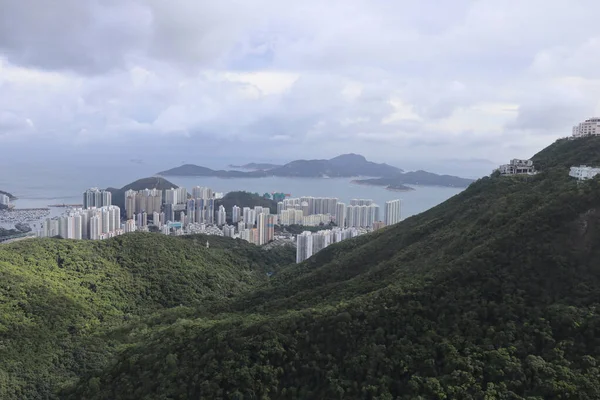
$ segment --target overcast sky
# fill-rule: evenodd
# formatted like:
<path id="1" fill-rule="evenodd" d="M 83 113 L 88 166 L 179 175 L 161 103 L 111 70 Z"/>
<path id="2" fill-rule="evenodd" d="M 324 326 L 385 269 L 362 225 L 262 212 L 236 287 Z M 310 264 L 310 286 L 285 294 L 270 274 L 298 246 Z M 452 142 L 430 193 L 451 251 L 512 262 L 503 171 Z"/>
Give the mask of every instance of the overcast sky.
<path id="1" fill-rule="evenodd" d="M 373 160 L 390 162 L 402 168 L 459 163 L 490 171 L 492 164 L 514 157 L 529 157 L 559 137 L 570 135 L 572 125 L 600 112 L 600 3 L 596 0 L 456 0 L 450 1 L 428 0 L 300 0 L 146 0 L 0 0 L 0 155 L 7 158 L 26 150 L 48 160 L 57 155 L 102 153 L 108 157 L 159 158 L 177 165 L 182 161 L 214 165 L 215 161 L 270 161 L 329 157 L 348 152 L 360 153 Z"/>

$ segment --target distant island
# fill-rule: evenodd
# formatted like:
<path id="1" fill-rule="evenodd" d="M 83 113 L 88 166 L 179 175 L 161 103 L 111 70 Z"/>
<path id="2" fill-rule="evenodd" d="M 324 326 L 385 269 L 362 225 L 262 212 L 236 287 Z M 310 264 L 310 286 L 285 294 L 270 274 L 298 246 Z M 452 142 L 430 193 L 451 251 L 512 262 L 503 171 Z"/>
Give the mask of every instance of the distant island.
<path id="1" fill-rule="evenodd" d="M 187 164 L 157 173 L 161 176 L 208 176 L 226 178 L 253 178 L 271 176 L 317 178 L 342 177 L 355 177 L 360 176 L 383 177 L 393 176 L 402 173 L 402 169 L 385 164 L 380 164 L 368 161 L 364 156 L 356 154 L 344 154 L 328 160 L 296 160 L 281 166 L 277 166 L 272 169 L 264 170 L 260 169 L 248 172 L 238 171 L 214 170 L 204 167 L 191 164 Z M 246 166 L 269 165 L 274 164 L 246 164 Z"/>
<path id="2" fill-rule="evenodd" d="M 352 180 L 352 183 L 364 185 L 385 186 L 388 190 L 401 191 L 413 189 L 404 185 L 413 185 L 436 186 L 451 187 L 464 188 L 470 185 L 475 180 L 448 175 L 439 175 L 421 170 L 403 173 L 394 176 L 371 179 Z"/>
<path id="3" fill-rule="evenodd" d="M 409 186 L 404 185 L 400 184 L 392 184 L 388 185 L 375 183 L 371 183 L 371 181 L 377 181 L 385 179 L 387 178 L 381 178 L 377 179 L 352 180 L 351 183 L 368 186 L 386 186 L 386 190 L 401 192 L 406 192 L 416 190 Z"/>
<path id="4" fill-rule="evenodd" d="M 277 168 L 282 167 L 282 165 L 266 163 L 247 163 L 249 164 L 239 165 L 231 165 L 230 163 L 229 168 L 247 170 L 255 171 L 260 170 L 266 171 L 267 170 L 271 170 Z"/>

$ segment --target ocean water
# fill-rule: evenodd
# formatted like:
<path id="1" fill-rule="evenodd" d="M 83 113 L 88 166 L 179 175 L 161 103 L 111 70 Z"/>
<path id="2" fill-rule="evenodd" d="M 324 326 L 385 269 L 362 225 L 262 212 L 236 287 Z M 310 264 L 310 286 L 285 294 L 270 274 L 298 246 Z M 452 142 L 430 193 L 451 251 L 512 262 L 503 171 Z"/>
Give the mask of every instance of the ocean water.
<path id="1" fill-rule="evenodd" d="M 15 203 L 16 208 L 36 208 L 58 203 L 77 204 L 82 203 L 82 192 L 91 187 L 121 187 L 137 179 L 154 175 L 164 167 L 122 162 L 121 164 L 108 160 L 105 164 L 84 164 L 76 166 L 38 165 L 31 163 L 4 165 L 0 164 L 0 190 L 8 191 L 19 198 Z M 426 186 L 415 186 L 415 191 L 403 192 L 389 191 L 382 187 L 359 185 L 351 183 L 352 178 L 335 178 L 325 179 L 273 177 L 259 178 L 173 177 L 166 178 L 174 184 L 188 188 L 196 186 L 207 186 L 218 192 L 241 190 L 260 193 L 281 192 L 288 193 L 295 197 L 307 196 L 324 197 L 337 197 L 340 201 L 348 203 L 352 198 L 367 198 L 372 199 L 383 208 L 385 201 L 396 199 L 402 199 L 402 219 L 427 210 L 459 193 L 463 189 Z M 53 208 L 51 216 L 60 215 L 65 209 Z"/>

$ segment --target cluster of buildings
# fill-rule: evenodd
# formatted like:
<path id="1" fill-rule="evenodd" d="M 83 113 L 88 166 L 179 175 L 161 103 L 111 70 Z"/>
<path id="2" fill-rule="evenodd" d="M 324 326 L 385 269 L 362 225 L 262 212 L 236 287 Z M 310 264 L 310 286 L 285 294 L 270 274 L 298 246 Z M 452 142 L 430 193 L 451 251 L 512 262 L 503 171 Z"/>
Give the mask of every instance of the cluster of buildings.
<path id="1" fill-rule="evenodd" d="M 381 221 L 380 214 L 380 207 L 370 199 L 352 199 L 349 205 L 339 202 L 337 198 L 325 198 L 304 197 L 287 199 L 277 204 L 278 215 L 280 224 L 284 226 L 292 225 L 317 226 L 333 222 L 339 227 L 368 228 L 372 229 L 374 224 Z M 401 221 L 401 200 L 394 200 L 386 203 L 385 208 L 385 225 L 391 225 Z"/>
<path id="2" fill-rule="evenodd" d="M 576 178 L 579 180 L 584 180 L 591 179 L 600 174 L 600 168 L 596 167 L 591 167 L 583 165 L 578 167 L 574 166 L 570 168 L 569 176 Z"/>
<path id="3" fill-rule="evenodd" d="M 72 209 L 65 215 L 54 218 L 48 218 L 43 222 L 40 236 L 45 237 L 50 237 L 59 236 L 65 239 L 78 239 L 101 240 L 120 235 L 125 232 L 121 224 L 120 208 L 112 205 L 98 207 L 93 207 L 86 209 Z"/>
<path id="4" fill-rule="evenodd" d="M 0 194 L 0 209 L 7 209 L 11 207 L 10 200 L 9 196 L 2 194 Z"/>
<path id="5" fill-rule="evenodd" d="M 362 234 L 368 232 L 367 230 L 354 228 L 348 228 L 344 229 L 336 227 L 331 229 L 322 230 L 315 232 L 306 231 L 298 235 L 296 239 L 296 262 L 299 263 L 307 259 L 321 250 L 332 244 L 361 235 Z"/>
<path id="6" fill-rule="evenodd" d="M 336 226 L 331 229 L 326 229 L 313 233 L 305 232 L 298 237 L 298 257 L 299 262 L 331 244 L 399 222 L 401 218 L 401 200 L 385 202 L 385 218 L 380 218 L 380 207 L 370 199 L 354 199 L 347 205 L 336 198 L 316 197 L 285 198 L 277 203 L 277 213 L 273 214 L 269 207 L 240 207 L 234 204 L 229 215 L 223 204 L 216 206 L 216 201 L 220 195 L 209 188 L 197 186 L 188 192 L 185 188 L 129 190 L 124 193 L 124 211 L 112 204 L 112 195 L 108 191 L 92 188 L 83 192 L 83 208 L 69 209 L 63 216 L 45 219 L 39 235 L 45 237 L 60 236 L 67 239 L 81 239 L 100 240 L 135 231 L 152 231 L 175 235 L 199 233 L 238 238 L 260 246 L 275 241 L 275 225 Z M 283 239 L 291 240 L 289 232 Z"/>
<path id="7" fill-rule="evenodd" d="M 537 174 L 532 160 L 513 159 L 507 164 L 501 165 L 497 170 L 503 175 L 532 175 Z"/>
<path id="8" fill-rule="evenodd" d="M 600 135 L 600 118 L 591 118 L 584 121 L 573 127 L 572 132 L 572 138 L 579 138 L 587 136 L 596 136 Z"/>

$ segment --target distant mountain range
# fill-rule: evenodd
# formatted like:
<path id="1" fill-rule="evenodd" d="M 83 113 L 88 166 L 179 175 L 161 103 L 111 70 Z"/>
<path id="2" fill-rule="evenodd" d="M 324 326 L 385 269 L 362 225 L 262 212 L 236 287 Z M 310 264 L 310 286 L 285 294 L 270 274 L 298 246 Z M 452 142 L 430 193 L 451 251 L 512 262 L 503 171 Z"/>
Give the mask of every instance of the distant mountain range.
<path id="1" fill-rule="evenodd" d="M 400 191 L 407 190 L 412 190 L 407 185 L 441 186 L 463 188 L 468 186 L 475 180 L 447 175 L 440 175 L 420 170 L 418 171 L 402 173 L 395 176 L 371 179 L 354 180 L 353 183 L 377 186 L 385 186 L 390 190 L 396 190 Z"/>
<path id="2" fill-rule="evenodd" d="M 323 177 L 347 177 L 366 176 L 379 177 L 394 176 L 404 171 L 384 163 L 380 164 L 368 161 L 363 156 L 355 154 L 345 154 L 328 160 L 296 160 L 281 166 L 273 164 L 263 164 L 251 163 L 237 168 L 252 169 L 257 169 L 249 172 L 237 171 L 216 170 L 191 164 L 187 164 L 157 173 L 162 176 L 210 176 L 226 178 L 231 177 L 259 177 L 272 176 L 318 178 Z"/>

